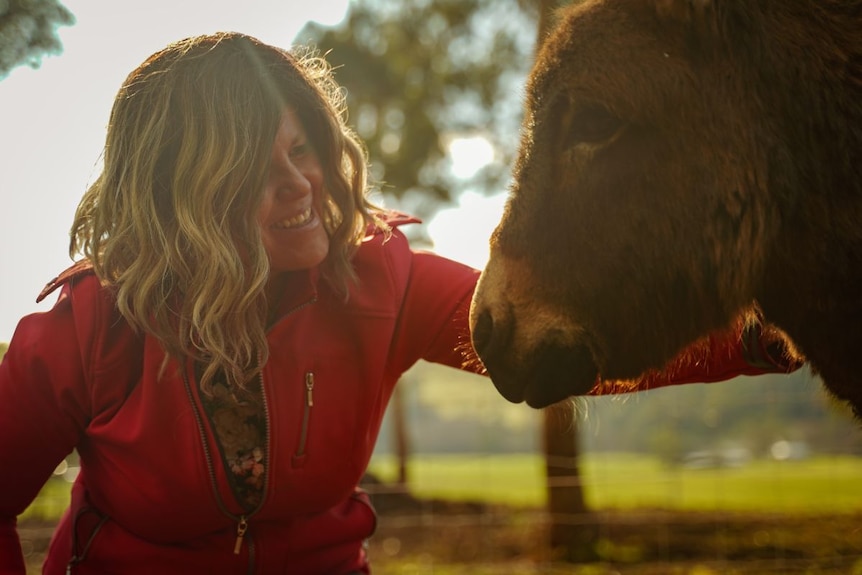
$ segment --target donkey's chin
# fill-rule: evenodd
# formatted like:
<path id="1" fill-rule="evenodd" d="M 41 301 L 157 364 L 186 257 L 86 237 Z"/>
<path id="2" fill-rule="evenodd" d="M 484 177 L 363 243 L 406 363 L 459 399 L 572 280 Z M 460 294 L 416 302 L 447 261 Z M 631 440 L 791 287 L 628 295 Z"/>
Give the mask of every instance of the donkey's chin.
<path id="1" fill-rule="evenodd" d="M 586 395 L 594 386 L 597 379 L 598 371 L 589 349 L 584 345 L 569 347 L 549 345 L 535 351 L 517 363 L 503 358 L 498 358 L 498 362 L 486 361 L 485 365 L 493 383 L 498 391 L 504 398 L 513 403 L 526 402 L 531 408 L 543 408 L 576 395 Z"/>

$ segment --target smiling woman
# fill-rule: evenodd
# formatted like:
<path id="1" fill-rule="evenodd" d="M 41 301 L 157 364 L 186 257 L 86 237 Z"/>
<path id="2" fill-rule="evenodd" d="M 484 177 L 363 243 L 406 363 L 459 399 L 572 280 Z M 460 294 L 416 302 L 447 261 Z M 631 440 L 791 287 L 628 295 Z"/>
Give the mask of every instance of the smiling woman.
<path id="1" fill-rule="evenodd" d="M 142 4 L 92 2 L 88 0 L 62 0 L 75 17 L 74 25 L 57 30 L 64 50 L 59 55 L 46 57 L 38 69 L 19 67 L 3 80 L 0 95 L 0 146 L 6 158 L 0 174 L 0 190 L 4 190 L 3 206 L 0 210 L 0 245 L 20 247 L 3 250 L 0 260 L 6 269 L 15 269 L 15 281 L 0 281 L 0 341 L 9 341 L 18 320 L 24 315 L 45 308 L 35 304 L 33 294 L 68 263 L 66 247 L 71 214 L 81 191 L 91 182 L 98 165 L 111 99 L 128 71 L 157 49 L 178 38 L 222 30 L 242 30 L 274 45 L 290 45 L 309 20 L 333 26 L 345 18 L 350 0 L 323 0 L 311 2 L 256 1 L 253 6 L 222 0 L 152 0 Z"/>
<path id="2" fill-rule="evenodd" d="M 101 170 L 75 211 L 70 252 L 86 257 L 46 286 L 39 298 L 61 289 L 53 309 L 23 317 L 0 367 L 0 469 L 15 464 L 23 468 L 0 490 L 0 573 L 24 573 L 15 522 L 65 455 L 76 448 L 81 470 L 73 485 L 70 508 L 56 530 L 43 572 L 150 574 L 279 572 L 353 574 L 369 572 L 364 540 L 374 531 L 375 516 L 368 497 L 357 487 L 371 456 L 386 406 L 400 375 L 421 359 L 461 369 L 479 368 L 465 361 L 468 308 L 478 271 L 428 252 L 414 252 L 399 227 L 417 220 L 373 206 L 369 198 L 364 147 L 346 123 L 344 92 L 335 84 L 329 64 L 307 49 L 285 50 L 240 33 L 214 33 L 173 41 L 132 70 L 113 101 Z"/>

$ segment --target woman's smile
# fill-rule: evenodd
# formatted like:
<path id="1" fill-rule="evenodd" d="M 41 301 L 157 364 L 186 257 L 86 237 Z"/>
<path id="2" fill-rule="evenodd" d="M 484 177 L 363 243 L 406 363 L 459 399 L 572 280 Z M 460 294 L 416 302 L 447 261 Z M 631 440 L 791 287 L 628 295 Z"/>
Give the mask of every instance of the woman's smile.
<path id="1" fill-rule="evenodd" d="M 287 218 L 271 226 L 277 229 L 286 229 L 297 228 L 311 222 L 315 212 L 309 207 L 297 215 L 292 217 Z"/>

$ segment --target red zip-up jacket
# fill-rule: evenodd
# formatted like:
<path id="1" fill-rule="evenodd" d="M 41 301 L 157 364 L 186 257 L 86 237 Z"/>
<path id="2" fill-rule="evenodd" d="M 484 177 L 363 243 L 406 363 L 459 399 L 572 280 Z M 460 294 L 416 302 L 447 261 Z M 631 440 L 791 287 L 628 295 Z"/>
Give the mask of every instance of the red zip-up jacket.
<path id="1" fill-rule="evenodd" d="M 461 367 L 463 359 L 458 346 L 469 341 L 466 316 L 478 271 L 428 253 L 413 253 L 397 228 L 388 239 L 380 232 L 367 237 L 353 260 L 360 281 L 347 301 L 329 290 L 313 271 L 297 273 L 282 301 L 282 317 L 267 333 L 271 353 L 262 375 L 267 421 L 267 471 L 264 500 L 257 510 L 246 515 L 233 497 L 213 433 L 204 414 L 193 367 L 172 362 L 159 378 L 164 352 L 153 338 L 137 336 L 117 312 L 109 291 L 89 271 L 67 278 L 53 310 L 25 317 L 18 326 L 0 368 L 0 464 L 4 478 L 0 496 L 0 573 L 24 573 L 14 520 L 34 498 L 57 464 L 75 447 L 80 455 L 81 471 L 73 487 L 72 505 L 56 529 L 44 568 L 48 575 L 64 573 L 70 563 L 72 573 L 171 574 L 238 573 L 339 574 L 368 571 L 362 544 L 375 528 L 375 513 L 356 487 L 370 458 L 390 394 L 401 374 L 420 359 Z"/>
<path id="2" fill-rule="evenodd" d="M 117 312 L 111 294 L 85 266 L 59 277 L 47 290 L 62 289 L 52 310 L 22 318 L 0 367 L 0 466 L 4 478 L 0 496 L 0 575 L 25 573 L 15 518 L 26 509 L 59 462 L 73 449 L 79 450 L 81 470 L 72 490 L 72 502 L 54 533 L 43 571 L 48 575 L 64 573 L 89 574 L 342 574 L 369 571 L 362 543 L 375 529 L 375 515 L 365 495 L 355 488 L 369 461 L 390 394 L 401 374 L 420 359 L 464 368 L 462 349 L 469 346 L 467 314 L 478 271 L 437 256 L 413 251 L 397 228 L 388 239 L 378 232 L 366 237 L 354 260 L 359 282 L 346 302 L 317 280 L 315 271 L 297 272 L 282 300 L 281 319 L 267 332 L 271 356 L 263 369 L 262 384 L 267 420 L 267 466 L 264 498 L 258 509 L 246 514 L 232 495 L 213 432 L 204 414 L 193 367 L 171 362 L 160 378 L 163 351 L 153 338 L 136 335 Z M 750 366 L 750 349 L 735 334 L 715 343 L 727 352 L 675 372 L 664 384 L 711 380 L 746 373 L 786 370 L 784 366 Z"/>

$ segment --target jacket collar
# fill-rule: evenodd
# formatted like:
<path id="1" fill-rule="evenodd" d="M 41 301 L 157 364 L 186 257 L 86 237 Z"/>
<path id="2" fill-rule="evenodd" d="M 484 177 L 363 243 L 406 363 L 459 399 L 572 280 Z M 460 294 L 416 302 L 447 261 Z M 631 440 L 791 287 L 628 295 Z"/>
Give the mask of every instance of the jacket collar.
<path id="1" fill-rule="evenodd" d="M 278 297 L 277 311 L 272 322 L 267 328 L 269 330 L 279 322 L 283 317 L 304 306 L 314 302 L 318 299 L 318 286 L 321 276 L 319 267 L 287 273 L 286 281 Z"/>

